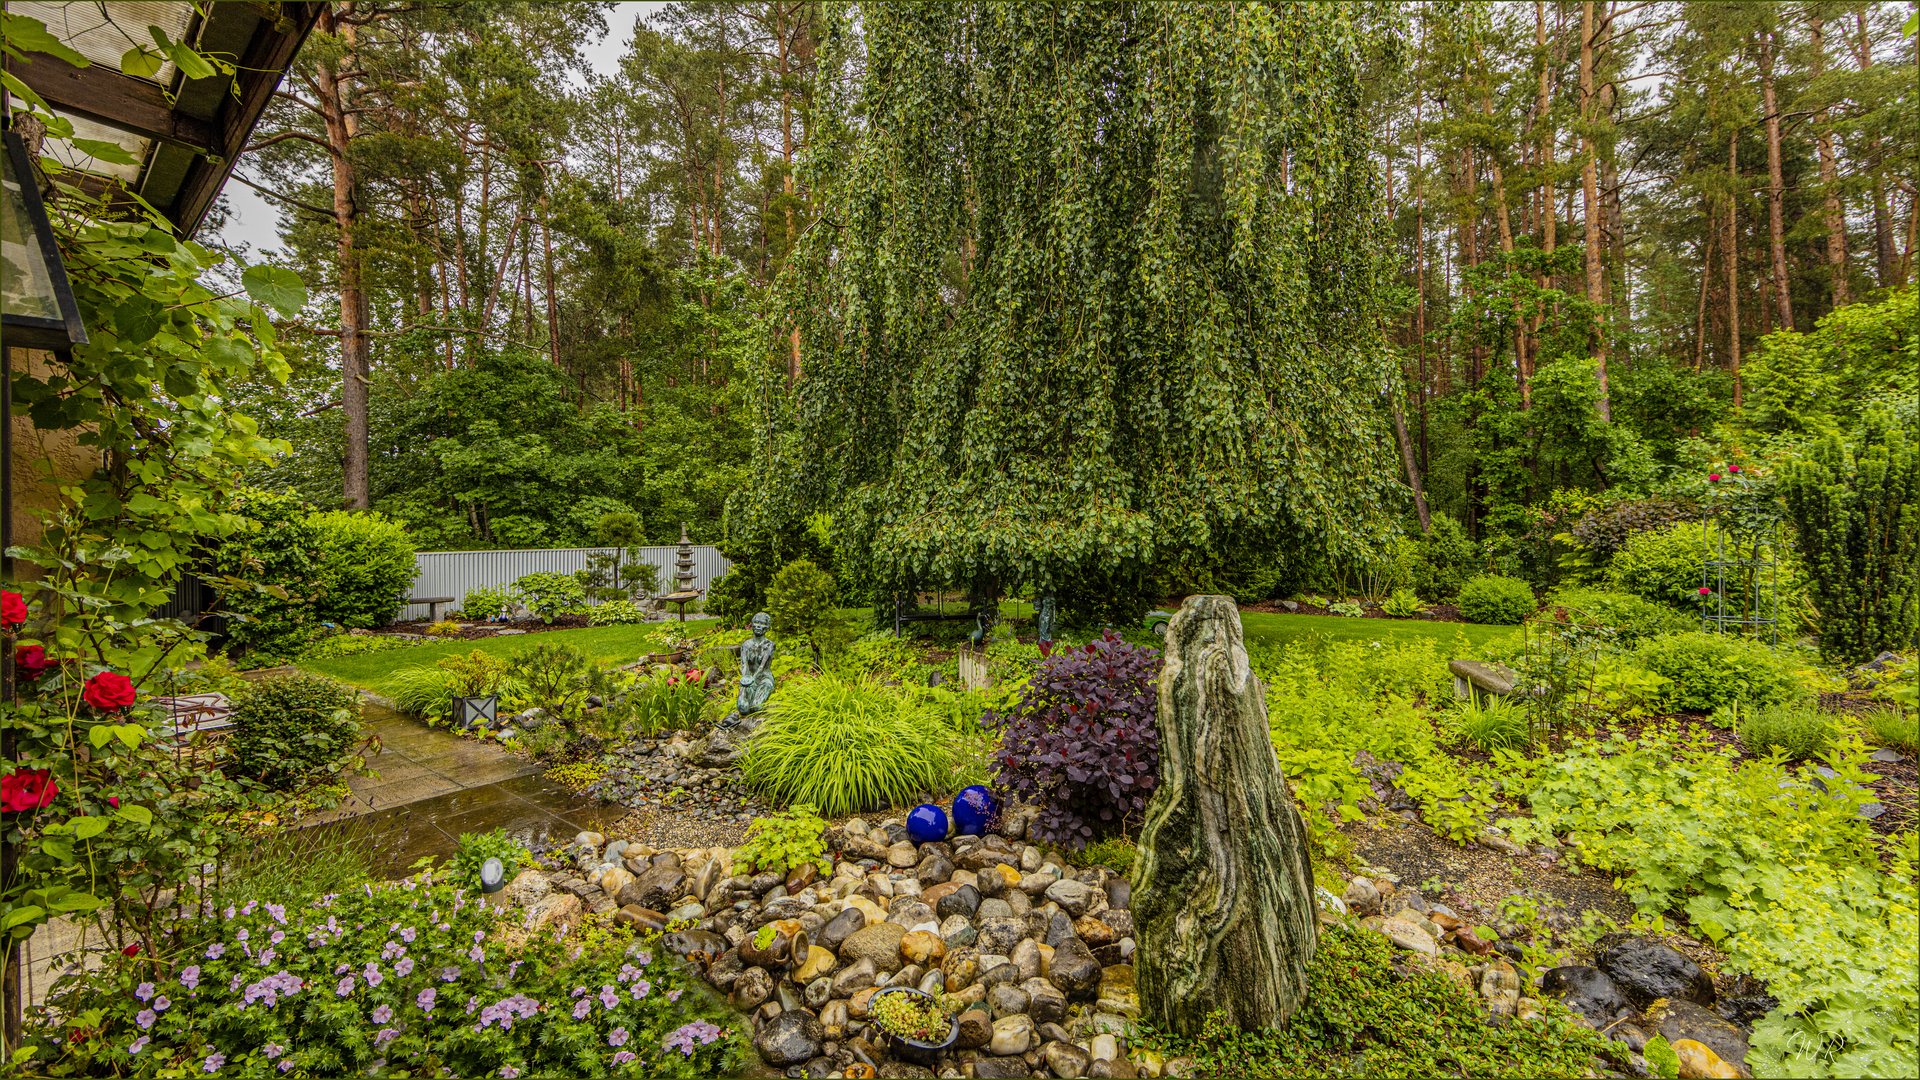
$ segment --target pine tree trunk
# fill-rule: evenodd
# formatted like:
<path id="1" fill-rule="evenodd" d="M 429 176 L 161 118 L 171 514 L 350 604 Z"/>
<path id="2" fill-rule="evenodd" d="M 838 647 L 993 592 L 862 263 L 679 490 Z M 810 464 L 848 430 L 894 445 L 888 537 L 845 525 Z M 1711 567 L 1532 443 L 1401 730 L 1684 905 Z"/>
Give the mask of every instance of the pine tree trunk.
<path id="1" fill-rule="evenodd" d="M 1261 683 L 1250 671 L 1237 607 L 1229 596 L 1188 597 L 1168 628 L 1166 661 L 1159 681 L 1160 777 L 1141 836 L 1133 881 L 1137 981 L 1147 1020 L 1164 1029 L 1186 1035 L 1198 1035 L 1209 1012 L 1224 1011 L 1232 1025 L 1247 1032 L 1285 1023 L 1302 1002 L 1307 988 L 1307 966 L 1317 945 L 1317 921 L 1305 826 L 1274 755 Z"/>
<path id="2" fill-rule="evenodd" d="M 1584 0 L 1580 60 L 1580 108 L 1582 121 L 1583 209 L 1585 224 L 1585 271 L 1587 300 L 1596 307 L 1604 303 L 1604 275 L 1598 180 L 1597 148 L 1591 131 L 1595 122 L 1595 0 Z M 1598 410 L 1603 420 L 1610 420 L 1610 398 L 1607 374 L 1608 344 L 1603 316 L 1595 323 L 1594 350 L 1599 386 Z"/>
<path id="3" fill-rule="evenodd" d="M 1738 286 L 1738 243 L 1736 210 L 1739 184 L 1738 164 L 1738 128 L 1729 132 L 1728 167 L 1728 197 L 1723 248 L 1726 272 L 1729 369 L 1733 379 L 1733 404 L 1736 409 L 1742 405 L 1742 388 L 1740 376 L 1741 352 L 1740 313 Z"/>
<path id="4" fill-rule="evenodd" d="M 1784 220 L 1784 185 L 1781 151 L 1781 130 L 1775 90 L 1774 63 L 1778 33 L 1774 28 L 1761 35 L 1759 58 L 1768 160 L 1769 186 L 1769 239 L 1773 288 L 1779 324 L 1783 329 L 1794 329 L 1788 267 L 1785 251 Z"/>
<path id="5" fill-rule="evenodd" d="M 1874 178 L 1872 189 L 1872 205 L 1875 245 L 1877 280 L 1882 288 L 1891 288 L 1897 284 L 1898 257 L 1895 248 L 1894 227 L 1886 184 L 1882 140 L 1876 135 L 1871 140 L 1863 167 L 1871 171 Z M 1868 5 L 1860 4 L 1855 10 L 1857 36 L 1855 43 L 1856 58 L 1859 70 L 1866 73 L 1873 65 L 1872 48 L 1868 16 Z"/>
<path id="6" fill-rule="evenodd" d="M 349 509 L 367 509 L 370 505 L 369 454 L 369 408 L 368 303 L 355 236 L 358 222 L 357 181 L 349 150 L 357 125 L 340 71 L 352 69 L 353 24 L 338 21 L 334 5 L 322 7 L 318 25 L 322 33 L 341 36 L 349 49 L 342 67 L 329 59 L 318 64 L 315 79 L 331 165 L 340 318 L 341 394 L 344 434 L 342 505 Z M 350 3 L 339 10 L 351 14 Z"/>
<path id="7" fill-rule="evenodd" d="M 1823 105 L 1816 116 L 1816 142 L 1824 200 L 1823 215 L 1827 233 L 1826 252 L 1829 271 L 1832 306 L 1836 308 L 1848 304 L 1850 297 L 1847 240 L 1844 208 L 1839 193 L 1838 172 L 1830 109 Z M 1824 40 L 1825 19 L 1816 14 L 1810 19 L 1811 75 L 1816 84 L 1823 76 L 1826 60 Z"/>

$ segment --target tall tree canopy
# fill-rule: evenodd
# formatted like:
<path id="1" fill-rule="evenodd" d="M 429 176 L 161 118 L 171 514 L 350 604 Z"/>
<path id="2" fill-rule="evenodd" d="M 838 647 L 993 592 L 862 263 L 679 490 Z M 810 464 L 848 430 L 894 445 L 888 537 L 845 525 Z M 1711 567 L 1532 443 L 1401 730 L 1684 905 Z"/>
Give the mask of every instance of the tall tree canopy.
<path id="1" fill-rule="evenodd" d="M 935 583 L 964 586 L 980 597 L 1028 583 L 1091 615 L 1103 600 L 1133 601 L 1158 566 L 1243 552 L 1267 559 L 1341 547 L 1384 521 L 1395 467 L 1383 406 L 1393 367 L 1381 333 L 1378 190 L 1361 111 L 1362 31 L 1344 6 L 1061 4 L 881 5 L 863 8 L 864 71 L 841 116 L 821 123 L 845 142 L 819 150 L 822 222 L 802 238 L 778 286 L 782 316 L 800 329 L 803 377 L 770 374 L 762 396 L 773 481 L 757 489 L 754 519 L 771 526 L 817 509 L 831 511 L 841 548 L 880 590 Z"/>

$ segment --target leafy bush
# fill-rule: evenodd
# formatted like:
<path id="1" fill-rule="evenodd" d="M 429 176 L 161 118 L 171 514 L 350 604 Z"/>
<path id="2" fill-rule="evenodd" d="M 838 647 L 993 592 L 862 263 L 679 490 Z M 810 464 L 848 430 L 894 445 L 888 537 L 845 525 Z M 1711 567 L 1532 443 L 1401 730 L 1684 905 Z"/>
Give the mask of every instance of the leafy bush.
<path id="1" fill-rule="evenodd" d="M 1466 580 L 1480 570 L 1482 561 L 1477 546 L 1459 521 L 1447 512 L 1435 512 L 1430 517 L 1430 532 L 1420 539 L 1420 556 L 1411 584 L 1420 594 L 1445 598 L 1454 597 Z"/>
<path id="2" fill-rule="evenodd" d="M 1424 607 L 1416 593 L 1411 589 L 1403 587 L 1395 590 L 1381 605 L 1383 613 L 1396 618 L 1406 618 L 1420 614 Z"/>
<path id="3" fill-rule="evenodd" d="M 1159 651 L 1130 644 L 1109 629 L 1097 640 L 1077 648 L 1065 648 L 1044 659 L 1011 711 L 990 713 L 984 721 L 1002 731 L 996 773 L 999 784 L 1042 809 L 1031 825 L 1036 838 L 1077 850 L 1092 841 L 1130 829 L 1140 821 L 1157 782 L 1159 742 L 1156 720 Z"/>
<path id="4" fill-rule="evenodd" d="M 1364 617 L 1365 609 L 1361 604 L 1351 601 L 1337 601 L 1328 605 L 1329 614 L 1354 618 Z"/>
<path id="5" fill-rule="evenodd" d="M 823 837 L 826 823 L 812 806 L 797 805 L 771 816 L 756 818 L 751 824 L 746 842 L 735 850 L 733 872 L 737 875 L 771 871 L 783 874 L 805 863 L 814 863 L 822 873 L 830 872 L 832 864 L 827 857 Z"/>
<path id="6" fill-rule="evenodd" d="M 428 624 L 425 631 L 428 636 L 443 638 L 458 637 L 464 628 L 458 621 L 447 619 Z"/>
<path id="7" fill-rule="evenodd" d="M 1568 535 L 1575 544 L 1592 552 L 1603 561 L 1610 558 L 1635 536 L 1667 529 L 1677 523 L 1696 519 L 1700 512 L 1698 506 L 1669 496 L 1617 502 L 1589 510 L 1575 522 Z"/>
<path id="8" fill-rule="evenodd" d="M 516 594 L 511 586 L 485 586 L 467 591 L 461 603 L 461 614 L 471 620 L 495 619 L 502 611 L 511 612 L 516 600 Z"/>
<path id="9" fill-rule="evenodd" d="M 1916 889 L 1914 832 L 1890 840 L 1885 873 L 1870 824 L 1857 815 L 1873 799 L 1864 746 L 1842 741 L 1824 757 L 1837 775 L 1818 788 L 1807 774 L 1796 775 L 1775 760 L 1746 760 L 1698 733 L 1582 742 L 1534 774 L 1529 800 L 1534 817 L 1501 822 L 1518 841 L 1531 842 L 1546 832 L 1564 834 L 1584 863 L 1626 877 L 1624 886 L 1644 916 L 1658 928 L 1665 912 L 1677 909 L 1728 956 L 1727 968 L 1763 979 L 1779 1006 L 1755 1025 L 1748 1063 L 1757 1075 L 1806 1076 L 1905 1075 L 1920 1048 L 1920 894 Z"/>
<path id="10" fill-rule="evenodd" d="M 1615 640 L 1622 645 L 1631 645 L 1652 636 L 1690 631 L 1699 627 L 1701 620 L 1696 616 L 1630 593 L 1588 588 L 1567 588 L 1556 591 L 1549 597 L 1548 606 L 1564 608 L 1601 622 L 1616 632 Z"/>
<path id="11" fill-rule="evenodd" d="M 762 598 L 760 591 L 754 588 L 751 577 L 737 568 L 711 581 L 703 601 L 703 607 L 706 613 L 718 618 L 723 626 L 735 628 L 743 626 L 758 609 Z"/>
<path id="12" fill-rule="evenodd" d="M 249 665 L 260 666 L 289 662 L 319 635 L 320 627 L 313 601 L 322 534 L 309 518 L 313 508 L 296 495 L 247 488 L 232 495 L 228 509 L 242 520 L 239 528 L 208 549 L 204 562 L 196 568 L 197 574 L 213 586 L 218 610 L 227 615 L 225 628 L 229 652 L 246 655 Z"/>
<path id="13" fill-rule="evenodd" d="M 765 718 L 747 743 L 740 765 L 744 780 L 782 805 L 811 805 L 830 818 L 906 803 L 922 793 L 946 790 L 951 783 L 953 759 L 952 738 L 940 723 L 902 692 L 871 680 L 851 681 L 827 676 L 791 681 L 769 700 Z"/>
<path id="14" fill-rule="evenodd" d="M 464 833 L 457 840 L 456 852 L 449 869 L 451 880 L 471 888 L 480 888 L 482 867 L 488 858 L 499 858 L 504 868 L 504 880 L 511 881 L 519 869 L 533 863 L 532 853 L 521 843 L 507 834 L 502 827 L 483 833 Z"/>
<path id="15" fill-rule="evenodd" d="M 437 668 L 448 673 L 448 689 L 452 695 L 468 697 L 482 697 L 500 692 L 511 672 L 511 662 L 477 648 L 464 655 L 456 654 L 442 658 L 435 663 Z"/>
<path id="16" fill-rule="evenodd" d="M 320 675 L 301 673 L 262 678 L 246 686 L 233 698 L 230 771 L 283 790 L 309 780 L 335 774 L 352 759 L 361 736 L 356 693 L 344 685 Z"/>
<path id="17" fill-rule="evenodd" d="M 319 534 L 318 562 L 315 573 L 316 613 L 321 619 L 348 628 L 370 628 L 391 622 L 405 602 L 416 573 L 415 548 L 404 527 L 376 512 L 329 511 L 313 515 L 307 519 Z"/>
<path id="18" fill-rule="evenodd" d="M 1459 738 L 1488 753 L 1502 749 L 1522 749 L 1531 742 L 1531 727 L 1525 708 L 1516 703 L 1495 699 L 1485 703 L 1465 702 L 1451 715 L 1450 726 Z"/>
<path id="19" fill-rule="evenodd" d="M 697 668 L 681 673 L 658 671 L 640 678 L 626 693 L 624 699 L 628 714 L 628 723 L 636 734 L 651 738 L 672 731 L 693 729 L 698 726 L 702 707 L 707 697 L 706 674 Z"/>
<path id="20" fill-rule="evenodd" d="M 1654 601 L 1687 608 L 1697 603 L 1697 592 L 1705 579 L 1706 526 L 1699 521 L 1683 521 L 1663 529 L 1635 534 L 1622 544 L 1608 568 L 1608 580 L 1614 589 Z"/>
<path id="21" fill-rule="evenodd" d="M 1736 702 L 1762 707 L 1786 700 L 1796 689 L 1794 674 L 1787 660 L 1759 641 L 1730 635 L 1693 631 L 1657 636 L 1639 645 L 1635 655 L 1648 670 L 1671 681 L 1663 695 L 1663 702 L 1672 710 L 1709 713 Z"/>
<path id="22" fill-rule="evenodd" d="M 1822 653 L 1835 660 L 1859 662 L 1886 650 L 1910 650 L 1920 635 L 1920 445 L 1884 410 L 1872 410 L 1851 444 L 1832 436 L 1782 472 L 1781 486 L 1811 582 L 1812 599 L 1820 614 L 1818 632 Z"/>
<path id="23" fill-rule="evenodd" d="M 585 583 L 577 575 L 552 572 L 537 572 L 519 577 L 513 584 L 514 590 L 528 609 L 547 623 L 551 623 L 556 616 L 582 613 L 587 609 L 587 596 Z"/>
<path id="24" fill-rule="evenodd" d="M 63 1023 L 30 1026 L 32 1058 L 53 1075 L 244 1076 L 450 1075 L 463 1077 L 611 1075 L 686 1078 L 741 1074 L 745 1041 L 728 1026 L 738 1023 L 696 975 L 659 947 L 657 939 L 597 925 L 568 932 L 525 933 L 521 913 L 504 914 L 476 901 L 470 888 L 430 878 L 352 888 L 312 903 L 249 902 L 183 921 L 177 940 L 195 944 L 169 958 L 110 956 L 110 963 L 57 987 L 51 1004 L 61 1017 L 87 1017 L 90 1038 L 74 1039 Z"/>
<path id="25" fill-rule="evenodd" d="M 1475 623 L 1499 625 L 1517 625 L 1537 609 L 1538 603 L 1529 584 L 1521 579 L 1497 575 L 1483 574 L 1470 579 L 1461 586 L 1456 602 L 1463 619 Z"/>
<path id="26" fill-rule="evenodd" d="M 823 649 L 832 649 L 841 643 L 836 633 L 840 629 L 835 616 L 837 596 L 833 577 L 808 559 L 796 559 L 775 574 L 767 590 L 767 609 L 776 631 L 808 640 L 818 665 Z"/>
<path id="27" fill-rule="evenodd" d="M 1143 1031 L 1138 1042 L 1168 1058 L 1193 1058 L 1195 1076 L 1249 1078 L 1404 1076 L 1536 1077 L 1602 1075 L 1623 1057 L 1624 1049 L 1585 1027 L 1556 1003 L 1548 1002 L 1540 1020 L 1503 1024 L 1490 1016 L 1480 996 L 1439 969 L 1408 960 L 1382 934 L 1345 922 L 1323 929 L 1307 970 L 1308 986 L 1299 1009 L 1283 1029 L 1244 1030 L 1222 1013 L 1212 1014 L 1198 1037 L 1184 1038 L 1156 1031 Z"/>
<path id="28" fill-rule="evenodd" d="M 337 634 L 317 641 L 303 649 L 299 657 L 304 660 L 315 660 L 357 655 L 412 647 L 420 643 L 414 640 L 390 635 L 362 634 Z"/>
<path id="29" fill-rule="evenodd" d="M 1795 761 L 1809 759 L 1824 751 L 1840 737 L 1840 726 L 1837 718 L 1810 703 L 1795 702 L 1752 708 L 1733 705 L 1714 716 L 1715 722 L 1733 728 L 1749 754 L 1764 755 L 1779 751 Z"/>
<path id="30" fill-rule="evenodd" d="M 635 624 L 648 622 L 647 613 L 631 600 L 609 600 L 588 608 L 587 614 L 590 625 L 597 626 Z"/>

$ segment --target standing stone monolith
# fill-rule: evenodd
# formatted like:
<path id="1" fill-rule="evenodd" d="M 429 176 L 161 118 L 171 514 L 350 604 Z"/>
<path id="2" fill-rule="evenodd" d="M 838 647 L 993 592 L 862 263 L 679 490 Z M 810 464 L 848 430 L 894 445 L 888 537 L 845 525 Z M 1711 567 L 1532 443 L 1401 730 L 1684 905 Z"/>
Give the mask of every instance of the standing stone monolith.
<path id="1" fill-rule="evenodd" d="M 1190 596 L 1170 623 L 1159 688 L 1160 776 L 1139 841 L 1132 900 L 1138 946 L 1135 977 L 1147 1020 L 1179 1034 L 1198 1035 L 1209 1012 L 1223 1009 L 1234 1025 L 1246 1031 L 1284 1023 L 1302 1002 L 1307 987 L 1307 969 L 1318 939 L 1306 830 L 1272 748 L 1262 686 L 1250 670 L 1237 608 L 1228 596 Z"/>

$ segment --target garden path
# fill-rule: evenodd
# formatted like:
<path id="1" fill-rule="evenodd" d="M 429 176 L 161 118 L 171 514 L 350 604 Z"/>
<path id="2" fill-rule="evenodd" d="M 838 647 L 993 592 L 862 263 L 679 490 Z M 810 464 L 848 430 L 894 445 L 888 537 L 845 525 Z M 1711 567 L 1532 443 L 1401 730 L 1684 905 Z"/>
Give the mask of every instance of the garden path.
<path id="1" fill-rule="evenodd" d="M 376 875 L 399 876 L 421 857 L 450 857 L 461 834 L 501 828 L 525 843 L 602 828 L 627 810 L 579 796 L 539 775 L 539 765 L 490 744 L 460 737 L 448 731 L 426 727 L 383 706 L 369 702 L 363 713 L 371 734 L 379 735 L 383 748 L 367 761 L 374 774 L 349 778 L 350 796 L 338 807 L 312 819 L 315 826 L 335 830 L 367 845 Z"/>

